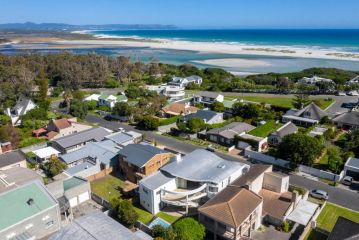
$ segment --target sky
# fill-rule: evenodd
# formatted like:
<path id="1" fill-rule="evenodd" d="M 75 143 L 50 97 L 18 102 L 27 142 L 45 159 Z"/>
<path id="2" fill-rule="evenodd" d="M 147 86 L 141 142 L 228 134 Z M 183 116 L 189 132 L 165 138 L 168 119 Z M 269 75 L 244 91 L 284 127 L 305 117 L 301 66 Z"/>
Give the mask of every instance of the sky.
<path id="1" fill-rule="evenodd" d="M 131 24 L 172 24 L 184 28 L 355 28 L 359 28 L 359 0 L 1 0 L 0 9 L 0 23 L 9 23 L 30 21 L 38 23 L 49 22 L 75 24 L 108 24 L 112 23 Z"/>

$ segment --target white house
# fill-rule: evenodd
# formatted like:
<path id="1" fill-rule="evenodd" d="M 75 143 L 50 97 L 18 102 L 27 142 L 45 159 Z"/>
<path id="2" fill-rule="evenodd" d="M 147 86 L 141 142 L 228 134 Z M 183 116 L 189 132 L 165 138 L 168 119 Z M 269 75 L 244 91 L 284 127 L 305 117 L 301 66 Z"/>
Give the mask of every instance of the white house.
<path id="1" fill-rule="evenodd" d="M 224 96 L 218 93 L 212 92 L 200 92 L 194 96 L 192 100 L 193 104 L 197 104 L 198 103 L 206 105 L 210 105 L 217 101 L 218 102 L 223 102 L 224 100 Z"/>
<path id="2" fill-rule="evenodd" d="M 304 77 L 298 81 L 298 83 L 307 84 L 315 84 L 320 82 L 333 83 L 333 80 L 320 77 L 316 76 L 312 76 L 314 77 Z"/>
<path id="3" fill-rule="evenodd" d="M 183 99 L 185 95 L 184 87 L 178 86 L 166 86 L 163 91 L 162 94 L 170 99 L 170 100 L 174 101 Z"/>
<path id="4" fill-rule="evenodd" d="M 188 120 L 193 118 L 197 118 L 201 119 L 207 124 L 213 124 L 220 123 L 224 122 L 223 115 L 223 113 L 211 111 L 212 110 L 198 110 L 197 112 L 188 114 L 188 115 L 183 116 L 178 120 L 183 123 L 187 123 Z"/>
<path id="5" fill-rule="evenodd" d="M 174 76 L 170 82 L 168 82 L 168 85 L 177 86 L 184 88 L 189 84 L 192 83 L 194 83 L 198 85 L 201 85 L 203 80 L 202 79 L 201 77 L 196 75 L 193 75 L 188 77 L 182 78 L 184 77 L 178 77 Z"/>
<path id="6" fill-rule="evenodd" d="M 83 99 L 86 101 L 91 101 L 93 100 L 97 102 L 98 106 L 108 106 L 109 108 L 113 108 L 117 102 L 127 102 L 128 100 L 126 96 L 125 95 L 121 95 L 103 94 L 93 94 Z"/>
<path id="7" fill-rule="evenodd" d="M 37 107 L 35 103 L 32 100 L 24 98 L 20 100 L 19 100 L 13 108 L 7 108 L 5 112 L 5 114 L 9 116 L 11 119 L 12 126 L 13 125 L 18 125 L 22 122 L 21 121 L 19 118 L 24 115 L 29 111 Z"/>
<path id="8" fill-rule="evenodd" d="M 97 102 L 98 101 L 100 96 L 102 95 L 100 94 L 93 94 L 89 96 L 84 99 L 86 101 L 92 101 L 93 100 Z"/>
<path id="9" fill-rule="evenodd" d="M 236 179 L 244 174 L 248 171 L 249 166 L 243 163 L 225 160 L 213 153 L 203 149 L 198 149 L 182 157 L 177 155 L 176 159 L 166 165 L 159 171 L 150 176 L 145 178 L 139 182 L 139 192 L 141 205 L 150 212 L 154 214 L 158 213 L 163 207 L 170 206 L 175 206 L 185 208 L 187 213 L 189 207 L 197 208 L 204 202 L 213 197 Z"/>
<path id="10" fill-rule="evenodd" d="M 359 76 L 357 76 L 347 82 L 347 85 L 350 85 L 359 84 Z"/>

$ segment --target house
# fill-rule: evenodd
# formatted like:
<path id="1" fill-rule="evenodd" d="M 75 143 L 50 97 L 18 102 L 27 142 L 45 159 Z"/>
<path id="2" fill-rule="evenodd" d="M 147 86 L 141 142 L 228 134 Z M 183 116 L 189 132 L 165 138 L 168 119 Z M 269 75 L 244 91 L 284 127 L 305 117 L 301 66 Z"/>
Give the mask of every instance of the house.
<path id="1" fill-rule="evenodd" d="M 297 125 L 306 126 L 311 126 L 319 123 L 322 118 L 326 116 L 328 116 L 329 115 L 314 103 L 313 102 L 311 103 L 300 110 L 294 109 L 289 110 L 286 114 L 282 116 L 282 121 L 285 123 L 290 121 Z"/>
<path id="2" fill-rule="evenodd" d="M 17 150 L 5 153 L 4 153 L 0 155 L 0 170 L 4 170 L 15 167 L 21 167 L 26 168 L 27 166 L 26 162 L 26 158 L 25 154 L 21 151 L 20 150 Z"/>
<path id="3" fill-rule="evenodd" d="M 66 136 L 57 139 L 51 142 L 51 146 L 59 151 L 63 154 L 68 153 L 72 151 L 74 151 L 84 146 L 86 143 L 91 142 L 97 142 L 102 141 L 107 135 L 111 134 L 110 130 L 100 127 L 95 127 L 87 130 L 76 133 Z"/>
<path id="4" fill-rule="evenodd" d="M 22 98 L 16 102 L 16 105 L 12 108 L 11 109 L 9 108 L 6 109 L 5 114 L 9 116 L 11 119 L 12 126 L 13 125 L 20 125 L 21 123 L 20 117 L 24 115 L 29 111 L 37 107 L 35 103 L 30 99 L 24 98 Z"/>
<path id="5" fill-rule="evenodd" d="M 11 168 L 4 170 L 0 170 L 0 193 L 8 191 L 11 189 L 18 187 L 33 181 L 38 180 L 41 182 L 43 181 L 42 176 L 30 169 L 21 167 L 13 167 L 15 168 Z"/>
<path id="6" fill-rule="evenodd" d="M 268 141 L 273 144 L 279 144 L 285 136 L 289 135 L 290 134 L 297 133 L 298 131 L 298 127 L 293 124 L 292 122 L 288 122 L 286 123 L 274 132 L 272 133 L 268 136 Z"/>
<path id="7" fill-rule="evenodd" d="M 177 101 L 183 99 L 185 95 L 184 87 L 176 86 L 167 86 L 163 89 L 162 94 L 163 95 L 169 98 L 170 101 Z"/>
<path id="8" fill-rule="evenodd" d="M 61 153 L 52 147 L 44 147 L 46 148 L 37 149 L 39 150 L 35 150 L 32 152 L 36 155 L 35 156 L 36 161 L 40 163 L 45 162 L 51 159 L 52 158 L 57 158 L 59 155 Z"/>
<path id="9" fill-rule="evenodd" d="M 74 177 L 68 176 L 68 178 L 64 179 L 57 180 L 46 185 L 49 192 L 56 198 L 59 203 L 61 214 L 64 214 L 66 217 L 72 214 L 72 208 L 73 208 L 89 200 L 91 196 L 91 189 L 89 181 L 80 177 Z"/>
<path id="10" fill-rule="evenodd" d="M 143 232 L 139 230 L 134 232 L 122 225 L 104 213 L 100 211 L 96 211 L 76 219 L 56 233 L 49 237 L 49 240 L 115 240 L 148 240 L 153 239 Z"/>
<path id="11" fill-rule="evenodd" d="M 110 140 L 120 146 L 125 146 L 132 143 L 137 143 L 141 141 L 142 139 L 142 134 L 133 131 L 130 131 L 126 132 L 117 132 L 109 135 L 105 137 L 105 139 Z"/>
<path id="12" fill-rule="evenodd" d="M 359 84 L 359 75 L 355 77 L 347 82 L 347 85 L 352 85 Z"/>
<path id="13" fill-rule="evenodd" d="M 253 231 L 259 228 L 263 221 L 279 227 L 293 209 L 295 204 L 295 198 L 292 193 L 288 192 L 289 180 L 289 176 L 275 173 L 272 172 L 272 166 L 259 164 L 255 164 L 250 167 L 248 172 L 235 180 L 225 189 L 199 208 L 199 220 L 211 234 L 213 239 L 235 239 L 250 238 Z"/>
<path id="14" fill-rule="evenodd" d="M 268 138 L 266 137 L 260 137 L 252 135 L 244 132 L 238 135 L 237 136 L 238 140 L 237 144 L 237 148 L 243 150 L 245 150 L 248 146 L 248 144 L 259 152 L 262 152 L 268 149 Z"/>
<path id="15" fill-rule="evenodd" d="M 157 214 L 164 207 L 169 206 L 185 208 L 187 214 L 190 207 L 195 208 L 199 207 L 202 203 L 213 197 L 224 189 L 228 185 L 236 179 L 246 173 L 249 167 L 248 165 L 238 162 L 224 160 L 215 154 L 203 149 L 198 149 L 182 157 L 178 155 L 175 160 L 162 167 L 159 171 L 145 178 L 139 182 L 139 186 L 140 203 L 144 208 L 153 214 Z"/>
<path id="16" fill-rule="evenodd" d="M 316 76 L 312 76 L 314 77 L 303 77 L 302 79 L 298 80 L 298 83 L 305 84 L 315 84 L 321 82 L 330 83 L 334 83 L 333 80 L 320 77 Z"/>
<path id="17" fill-rule="evenodd" d="M 84 98 L 84 101 L 94 101 L 98 102 L 99 100 L 99 96 L 100 98 L 101 94 L 91 94 L 91 95 Z"/>
<path id="18" fill-rule="evenodd" d="M 98 99 L 98 106 L 106 106 L 110 108 L 112 108 L 114 107 L 116 103 L 121 102 L 127 102 L 128 100 L 126 96 L 124 95 L 115 95 L 101 94 Z"/>
<path id="19" fill-rule="evenodd" d="M 224 96 L 218 93 L 212 92 L 202 92 L 195 94 L 191 101 L 194 105 L 197 104 L 202 104 L 206 106 L 212 105 L 215 102 L 223 102 L 224 100 Z"/>
<path id="20" fill-rule="evenodd" d="M 193 75 L 188 77 L 182 78 L 184 77 L 179 77 L 173 76 L 170 82 L 167 83 L 167 85 L 178 86 L 182 88 L 185 88 L 188 84 L 193 83 L 199 85 L 201 85 L 203 81 L 201 77 L 196 75 Z"/>
<path id="21" fill-rule="evenodd" d="M 60 156 L 59 159 L 65 163 L 68 167 L 65 172 L 72 176 L 78 176 L 84 178 L 88 178 L 99 173 L 103 170 L 107 169 L 106 174 L 110 173 L 115 168 L 117 168 L 117 156 L 120 149 L 117 144 L 110 140 L 106 140 L 99 142 L 89 142 L 83 147 L 79 149 Z"/>
<path id="22" fill-rule="evenodd" d="M 359 112 L 353 111 L 349 112 L 347 112 L 340 115 L 332 119 L 333 124 L 334 124 L 339 128 L 341 128 L 345 130 L 352 130 L 359 129 Z"/>
<path id="23" fill-rule="evenodd" d="M 233 110 L 233 105 L 238 102 L 237 99 L 232 99 L 234 100 L 223 100 L 223 104 L 225 109 L 224 112 L 225 116 L 232 117 L 234 113 Z"/>
<path id="24" fill-rule="evenodd" d="M 210 130 L 206 132 L 206 139 L 212 142 L 228 146 L 231 146 L 235 144 L 234 139 L 236 135 L 241 135 L 242 133 L 246 133 L 254 129 L 255 127 L 249 124 L 242 122 L 233 122 L 221 128 L 215 128 Z"/>
<path id="25" fill-rule="evenodd" d="M 359 223 L 355 222 L 352 221 L 344 217 L 340 216 L 339 216 L 335 224 L 333 229 L 329 235 L 327 240 L 352 240 L 359 239 Z"/>
<path id="26" fill-rule="evenodd" d="M 212 124 L 221 123 L 224 121 L 223 117 L 223 113 L 216 112 L 209 110 L 199 110 L 195 113 L 192 113 L 181 117 L 180 116 L 179 121 L 183 123 L 187 123 L 189 119 L 196 118 L 202 119 L 206 124 Z"/>
<path id="27" fill-rule="evenodd" d="M 176 103 L 172 103 L 162 108 L 161 113 L 162 111 L 162 115 L 170 117 L 175 116 L 182 116 L 187 115 L 192 113 L 196 113 L 198 110 L 199 109 L 186 103 L 180 103 L 174 102 Z"/>
<path id="28" fill-rule="evenodd" d="M 13 150 L 11 142 L 0 142 L 0 154 L 2 154 Z"/>
<path id="29" fill-rule="evenodd" d="M 346 162 L 344 166 L 344 175 L 346 176 L 350 176 L 357 180 L 359 180 L 359 158 L 349 157 L 349 158 Z"/>
<path id="30" fill-rule="evenodd" d="M 36 180 L 9 190 L 0 194 L 0 207 L 2 216 L 0 219 L 0 239 L 41 239 L 59 230 L 61 225 L 60 213 L 59 206 L 56 200 L 40 181 Z"/>
<path id="31" fill-rule="evenodd" d="M 263 204 L 263 199 L 257 194 L 245 188 L 229 186 L 212 199 L 199 208 L 199 220 L 211 234 L 208 235 L 212 239 L 241 239 L 245 237 L 251 238 L 251 232 L 259 228 L 261 224 L 261 219 Z"/>
<path id="32" fill-rule="evenodd" d="M 142 179 L 158 171 L 158 169 L 165 165 L 173 156 L 173 154 L 153 146 L 148 144 L 129 144 L 119 151 L 119 160 L 120 172 L 126 176 L 126 179 L 134 183 L 136 183 Z"/>

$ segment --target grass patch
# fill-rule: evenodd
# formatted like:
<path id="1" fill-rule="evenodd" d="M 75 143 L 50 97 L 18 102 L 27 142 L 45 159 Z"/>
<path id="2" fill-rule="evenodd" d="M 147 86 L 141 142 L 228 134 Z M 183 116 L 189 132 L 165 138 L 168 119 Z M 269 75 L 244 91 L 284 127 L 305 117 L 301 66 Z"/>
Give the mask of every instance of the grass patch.
<path id="1" fill-rule="evenodd" d="M 182 116 L 176 116 L 168 118 L 163 118 L 159 119 L 159 125 L 162 126 L 169 125 L 177 122 L 177 120 Z"/>
<path id="2" fill-rule="evenodd" d="M 163 212 L 159 212 L 156 216 L 161 218 L 171 224 L 172 224 L 177 221 L 180 217 L 178 216 L 169 215 L 169 214 Z"/>
<path id="3" fill-rule="evenodd" d="M 117 188 L 122 188 L 125 186 L 125 182 L 118 178 L 114 176 L 110 175 L 104 177 L 91 182 L 91 188 L 92 192 L 99 196 L 108 201 L 114 198 L 120 197 L 121 196 L 120 192 Z"/>
<path id="4" fill-rule="evenodd" d="M 344 208 L 334 204 L 326 202 L 328 203 L 326 205 L 318 217 L 317 220 L 318 227 L 319 227 L 329 232 L 331 232 L 339 216 L 341 216 L 353 221 L 359 223 L 359 212 L 350 209 Z"/>
<path id="5" fill-rule="evenodd" d="M 249 132 L 249 134 L 260 137 L 266 137 L 273 132 L 283 125 L 284 124 L 278 123 L 277 124 L 275 120 L 270 120 L 266 122 L 266 124 L 256 127 L 256 128 Z"/>
<path id="6" fill-rule="evenodd" d="M 153 215 L 142 208 L 143 207 L 134 206 L 135 210 L 139 217 L 138 220 L 143 223 L 147 225 L 148 224 L 149 224 L 153 217 Z"/>

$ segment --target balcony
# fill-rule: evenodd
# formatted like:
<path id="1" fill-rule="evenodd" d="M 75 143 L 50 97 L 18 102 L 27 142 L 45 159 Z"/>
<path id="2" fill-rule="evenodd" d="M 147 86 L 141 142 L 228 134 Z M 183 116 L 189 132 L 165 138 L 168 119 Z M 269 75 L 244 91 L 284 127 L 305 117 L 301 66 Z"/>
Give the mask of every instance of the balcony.
<path id="1" fill-rule="evenodd" d="M 193 190 L 184 189 L 180 189 L 170 190 L 161 189 L 161 201 L 168 204 L 176 206 L 185 206 L 198 207 L 198 203 L 195 201 L 207 196 L 206 190 L 207 186 L 207 184 L 205 184 Z"/>

